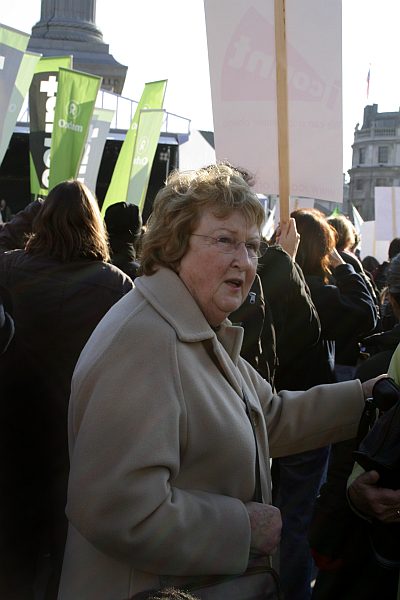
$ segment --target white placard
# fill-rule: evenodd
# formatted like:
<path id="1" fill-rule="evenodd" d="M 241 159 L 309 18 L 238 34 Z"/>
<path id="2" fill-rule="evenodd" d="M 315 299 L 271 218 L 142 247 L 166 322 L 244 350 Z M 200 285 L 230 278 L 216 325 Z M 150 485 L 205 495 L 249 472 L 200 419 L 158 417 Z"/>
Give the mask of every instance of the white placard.
<path id="1" fill-rule="evenodd" d="M 274 14 L 274 0 L 204 0 L 206 20 L 216 148 L 217 158 L 248 169 L 256 176 L 256 191 L 267 194 L 279 194 L 277 134 Z M 343 202 L 342 140 L 341 0 L 286 0 L 286 27 L 288 70 L 290 190 L 292 196 L 304 196 L 337 202 Z"/>
<path id="2" fill-rule="evenodd" d="M 376 234 L 376 240 L 390 241 L 396 237 L 400 237 L 400 187 L 375 187 L 375 212 Z"/>
<path id="3" fill-rule="evenodd" d="M 361 226 L 361 245 L 360 250 L 361 258 L 363 259 L 367 256 L 373 256 L 381 263 L 388 260 L 388 255 L 389 241 L 377 241 L 375 235 L 376 225 L 376 221 L 364 221 Z"/>
<path id="4" fill-rule="evenodd" d="M 314 208 L 314 199 L 310 198 L 306 198 L 290 197 L 289 202 L 289 215 L 294 211 L 300 209 Z M 279 198 L 276 203 L 275 222 L 275 227 L 279 226 L 280 217 L 279 202 Z"/>

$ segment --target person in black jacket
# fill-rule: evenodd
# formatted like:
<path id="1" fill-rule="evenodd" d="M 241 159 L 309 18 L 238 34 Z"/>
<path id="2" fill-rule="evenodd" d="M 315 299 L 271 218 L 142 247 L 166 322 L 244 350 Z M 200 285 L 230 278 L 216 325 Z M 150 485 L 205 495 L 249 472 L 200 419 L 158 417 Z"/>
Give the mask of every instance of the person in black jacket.
<path id="1" fill-rule="evenodd" d="M 354 226 L 346 216 L 341 214 L 334 216 L 328 217 L 327 221 L 334 229 L 336 233 L 336 249 L 344 262 L 353 266 L 355 272 L 359 274 L 364 280 L 376 308 L 377 318 L 377 323 L 375 329 L 369 333 L 376 333 L 381 330 L 380 309 L 380 301 L 379 292 L 371 276 L 365 272 L 361 262 L 353 252 L 352 249 L 355 245 L 356 234 Z M 337 340 L 335 348 L 335 369 L 338 380 L 353 379 L 356 367 L 361 357 L 360 350 L 360 339 L 358 335 L 346 339 L 342 338 Z"/>
<path id="2" fill-rule="evenodd" d="M 300 240 L 294 219 L 290 219 L 288 223 L 283 223 L 277 233 L 277 243 L 270 246 L 264 256 L 259 259 L 259 273 L 262 281 L 266 302 L 271 308 L 276 335 L 277 363 L 275 382 L 277 391 L 284 389 L 308 389 L 319 382 L 316 376 L 318 372 L 317 366 L 321 353 L 320 330 L 319 318 L 301 269 L 294 260 Z M 307 541 L 307 530 L 311 512 L 312 501 L 316 497 L 321 481 L 321 473 L 327 459 L 327 449 L 300 453 L 293 456 L 273 459 L 271 472 L 272 478 L 274 503 L 281 509 L 283 524 L 280 553 L 280 567 L 282 586 L 285 597 L 293 600 L 307 598 L 310 593 L 312 562 Z M 263 347 L 268 345 L 268 339 L 264 334 L 261 339 Z"/>
<path id="3" fill-rule="evenodd" d="M 350 265 L 346 265 L 334 248 L 335 242 L 333 231 L 319 211 L 296 211 L 291 214 L 301 238 L 296 255 L 298 277 L 303 278 L 303 295 L 297 294 L 298 304 L 288 311 L 282 321 L 286 326 L 285 345 L 280 344 L 280 328 L 277 324 L 288 297 L 288 281 L 283 288 L 283 269 L 275 268 L 272 280 L 278 282 L 274 301 L 269 297 L 267 291 L 270 285 L 271 265 L 266 264 L 264 291 L 274 313 L 274 306 L 278 316 L 274 321 L 277 340 L 277 350 L 279 365 L 276 380 L 281 388 L 298 389 L 335 381 L 334 356 L 335 332 L 343 330 L 339 319 L 343 319 L 346 333 L 352 325 L 348 322 L 354 321 L 355 327 L 360 327 L 359 332 L 368 331 L 375 325 L 375 311 L 365 284 Z M 281 509 L 283 524 L 280 561 L 283 588 L 287 598 L 291 600 L 306 600 L 311 594 L 312 559 L 307 540 L 308 528 L 311 521 L 313 505 L 325 476 L 330 448 L 326 447 L 314 451 L 274 460 L 272 471 L 275 504 Z M 313 338 L 307 319 L 306 294 L 308 294 L 308 312 L 310 316 L 310 305 L 317 311 L 322 335 Z M 334 285 L 331 276 L 331 262 L 341 266 L 337 269 L 340 287 Z M 290 362 L 283 362 L 286 356 L 290 358 Z M 303 311 L 299 311 L 302 297 Z"/>
<path id="4" fill-rule="evenodd" d="M 109 262 L 108 241 L 96 200 L 86 186 L 74 180 L 58 184 L 40 206 L 33 223 L 27 229 L 32 231 L 24 248 L 0 254 L 0 285 L 6 289 L 11 299 L 15 324 L 15 337 L 2 365 L 4 385 L 1 406 L 0 463 L 0 598 L 33 599 L 38 564 L 49 554 L 50 562 L 47 568 L 51 571 L 46 600 L 56 599 L 67 526 L 67 521 L 64 513 L 69 466 L 67 436 L 67 414 L 72 374 L 79 355 L 95 327 L 111 306 L 133 287 L 131 279 Z M 7 226 L 9 234 L 12 230 L 11 221 Z"/>
<path id="5" fill-rule="evenodd" d="M 257 274 L 245 302 L 234 312 L 229 317 L 233 324 L 239 325 L 243 327 L 244 333 L 241 351 L 241 356 L 249 362 L 270 384 L 273 388 L 277 365 L 276 340 L 275 330 L 272 313 L 269 304 L 265 302 L 263 289 L 259 275 Z"/>
<path id="6" fill-rule="evenodd" d="M 136 205 L 119 202 L 108 207 L 105 214 L 105 222 L 107 229 L 111 251 L 111 257 L 112 263 L 126 273 L 133 280 L 137 275 L 139 264 L 136 258 L 136 244 L 141 232 L 142 220 L 139 209 Z"/>

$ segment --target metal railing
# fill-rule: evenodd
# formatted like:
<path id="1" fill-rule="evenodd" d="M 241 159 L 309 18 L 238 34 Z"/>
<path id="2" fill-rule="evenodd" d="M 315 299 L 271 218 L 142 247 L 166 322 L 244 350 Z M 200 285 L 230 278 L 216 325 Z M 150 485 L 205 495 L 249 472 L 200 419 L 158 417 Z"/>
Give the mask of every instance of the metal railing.
<path id="1" fill-rule="evenodd" d="M 355 140 L 360 138 L 389 137 L 396 137 L 396 128 L 381 128 L 373 127 L 371 128 L 366 128 L 355 132 Z"/>
<path id="2" fill-rule="evenodd" d="M 110 129 L 112 130 L 127 131 L 131 124 L 138 102 L 133 100 L 104 90 L 100 90 L 96 102 L 96 107 L 105 109 L 114 110 L 115 112 Z M 162 124 L 161 131 L 165 133 L 190 134 L 190 119 L 165 111 L 165 117 Z M 18 125 L 29 124 L 29 112 L 28 99 L 26 99 L 21 109 L 17 122 Z"/>

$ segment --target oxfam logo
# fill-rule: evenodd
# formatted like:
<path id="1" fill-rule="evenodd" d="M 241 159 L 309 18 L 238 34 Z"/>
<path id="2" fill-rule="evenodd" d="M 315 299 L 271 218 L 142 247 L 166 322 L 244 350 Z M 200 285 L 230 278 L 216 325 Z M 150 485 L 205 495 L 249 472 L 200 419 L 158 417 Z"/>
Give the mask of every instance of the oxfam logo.
<path id="1" fill-rule="evenodd" d="M 67 112 L 68 118 L 72 120 L 76 120 L 79 115 L 80 109 L 79 105 L 76 101 L 72 100 L 68 103 L 67 108 Z"/>
<path id="2" fill-rule="evenodd" d="M 149 144 L 149 138 L 146 136 L 145 136 L 141 138 L 139 143 L 138 146 L 138 154 L 144 154 L 148 148 Z"/>

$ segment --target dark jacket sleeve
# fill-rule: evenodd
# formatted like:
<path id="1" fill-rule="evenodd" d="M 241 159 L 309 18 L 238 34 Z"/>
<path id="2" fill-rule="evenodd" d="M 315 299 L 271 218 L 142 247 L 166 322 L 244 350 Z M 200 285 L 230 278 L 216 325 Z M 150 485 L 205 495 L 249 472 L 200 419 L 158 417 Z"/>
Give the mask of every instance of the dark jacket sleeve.
<path id="1" fill-rule="evenodd" d="M 334 284 L 324 284 L 321 278 L 313 277 L 307 277 L 314 303 L 317 309 L 321 324 L 321 333 L 324 338 L 341 342 L 355 336 L 361 338 L 373 330 L 377 323 L 378 317 L 376 307 L 363 278 L 355 272 L 353 266 L 349 264 L 341 264 L 334 269 Z"/>
<path id="2" fill-rule="evenodd" d="M 32 227 L 33 221 L 41 207 L 42 203 L 40 200 L 35 200 L 29 204 L 21 211 L 17 213 L 11 221 L 4 224 L 0 231 L 0 252 L 16 249 L 23 249 L 28 235 L 32 232 Z"/>
<path id="3" fill-rule="evenodd" d="M 299 355 L 305 352 L 319 341 L 320 327 L 317 311 L 311 298 L 310 292 L 301 269 L 280 246 L 268 248 L 266 259 L 260 272 L 265 297 L 271 309 L 276 335 L 276 343 L 279 367 L 283 369 L 294 362 Z"/>

